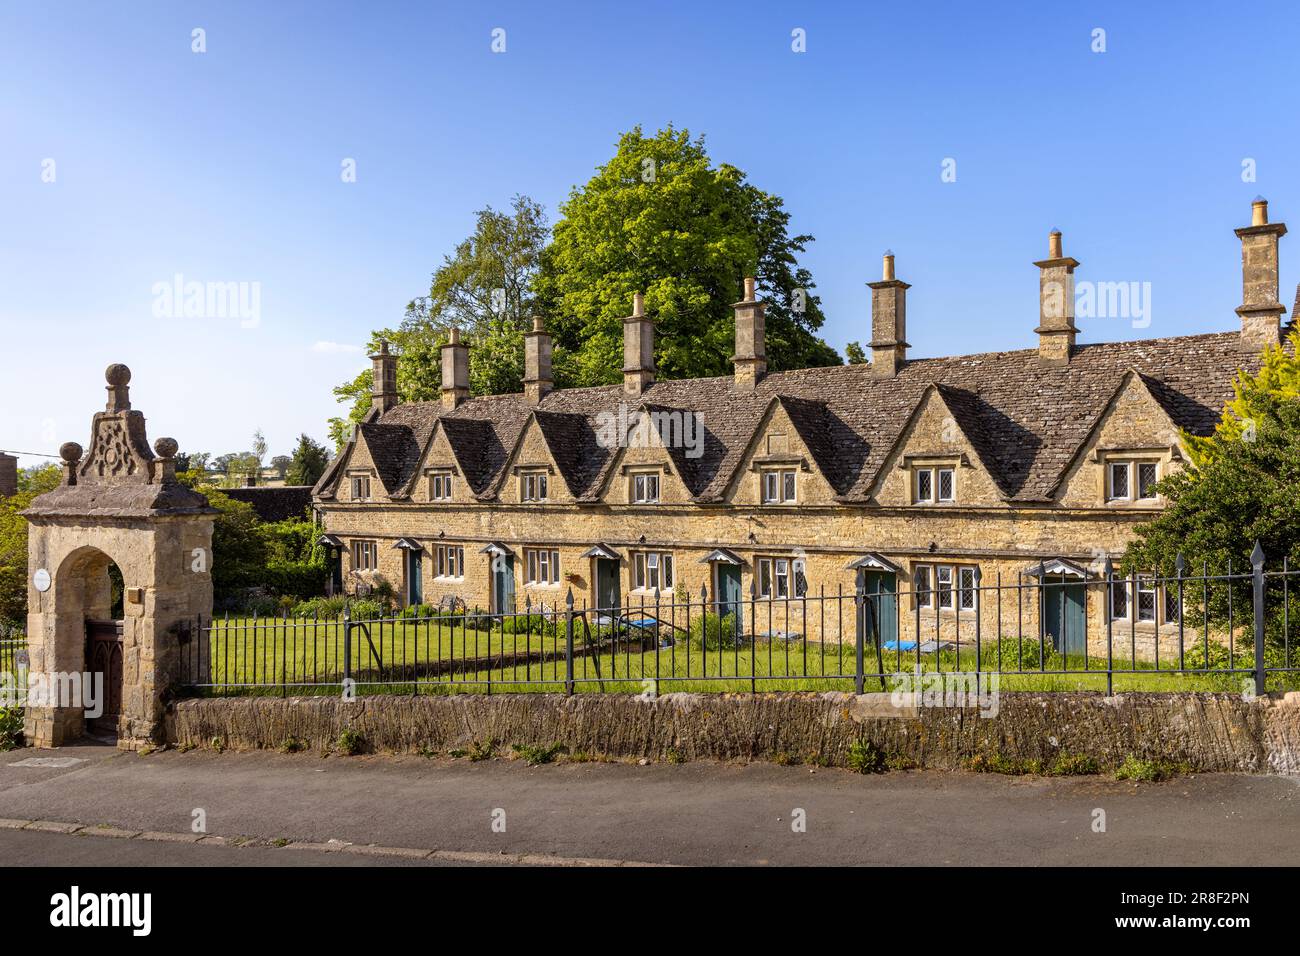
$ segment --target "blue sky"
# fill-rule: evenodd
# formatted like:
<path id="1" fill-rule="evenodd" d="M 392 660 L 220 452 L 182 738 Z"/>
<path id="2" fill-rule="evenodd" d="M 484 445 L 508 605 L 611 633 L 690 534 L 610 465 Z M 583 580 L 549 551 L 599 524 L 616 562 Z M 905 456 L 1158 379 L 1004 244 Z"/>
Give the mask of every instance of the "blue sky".
<path id="1" fill-rule="evenodd" d="M 1250 199 L 1264 193 L 1274 220 L 1300 220 L 1295 97 L 1300 18 L 1292 4 L 1142 4 L 592 3 L 0 3 L 0 336 L 5 356 L 0 402 L 0 447 L 53 453 L 64 440 L 85 441 L 110 361 L 133 367 L 133 402 L 149 416 L 150 436 L 172 435 L 189 450 L 242 451 L 259 425 L 278 454 L 303 430 L 324 441 L 324 420 L 338 411 L 329 389 L 367 364 L 362 354 L 317 345 L 361 346 L 371 328 L 396 323 L 444 254 L 471 229 L 473 210 L 527 192 L 551 210 L 610 153 L 621 130 L 675 124 L 706 135 L 712 158 L 740 166 L 758 186 L 785 197 L 794 229 L 817 237 L 806 257 L 829 319 L 822 333 L 834 346 L 869 338 L 868 290 L 886 246 L 896 252 L 899 277 L 911 282 L 908 332 L 915 356 L 1031 347 L 1037 318 L 1037 271 L 1050 227 L 1060 227 L 1083 280 L 1150 283 L 1150 327 L 1115 318 L 1079 320 L 1085 342 L 1235 329 L 1240 298 L 1240 249 L 1231 229 L 1248 223 Z M 186 281 L 259 283 L 259 321 L 155 316 L 155 283 Z M 1299 275 L 1288 237 L 1282 241 L 1282 299 L 1289 307 Z M 491 52 L 491 30 L 506 30 L 506 53 Z M 191 52 L 193 28 L 205 29 L 207 53 Z M 793 29 L 806 30 L 806 53 L 791 51 Z M 1094 28 L 1106 30 L 1106 53 L 1092 53 Z M 356 183 L 342 182 L 341 163 L 356 160 Z M 1242 160 L 1254 159 L 1257 182 L 1242 182 Z M 956 182 L 940 181 L 946 158 L 956 160 Z"/>

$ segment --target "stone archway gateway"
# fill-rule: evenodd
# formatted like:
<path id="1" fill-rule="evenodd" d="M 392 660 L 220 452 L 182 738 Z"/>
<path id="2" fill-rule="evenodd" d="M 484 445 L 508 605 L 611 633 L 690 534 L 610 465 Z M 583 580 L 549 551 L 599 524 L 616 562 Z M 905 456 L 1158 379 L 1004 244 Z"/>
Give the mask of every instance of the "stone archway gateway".
<path id="1" fill-rule="evenodd" d="M 118 747 L 134 750 L 160 740 L 165 702 L 177 682 L 180 644 L 189 639 L 194 620 L 212 612 L 211 549 L 214 510 L 203 496 L 178 482 L 175 473 L 176 440 L 161 437 L 149 450 L 143 413 L 131 408 L 129 394 L 130 369 L 117 363 L 107 368 L 107 409 L 94 415 L 88 453 L 72 441 L 60 447 L 64 474 L 60 487 L 35 499 L 25 515 L 29 523 L 28 639 L 31 695 L 24 728 L 28 745 L 55 748 L 81 736 L 86 730 L 88 687 L 96 688 L 93 710 L 101 729 L 112 731 L 112 710 L 116 707 Z M 113 617 L 109 564 L 121 571 L 121 619 Z"/>

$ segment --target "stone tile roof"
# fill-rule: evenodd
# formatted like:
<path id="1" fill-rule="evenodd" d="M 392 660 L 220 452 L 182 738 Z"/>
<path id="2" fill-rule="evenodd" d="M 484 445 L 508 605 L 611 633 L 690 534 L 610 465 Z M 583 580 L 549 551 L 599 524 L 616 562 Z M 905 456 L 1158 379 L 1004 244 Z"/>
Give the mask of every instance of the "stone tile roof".
<path id="1" fill-rule="evenodd" d="M 705 429 L 703 455 L 691 459 L 681 447 L 668 450 L 695 500 L 700 503 L 722 502 L 739 463 L 773 401 L 782 406 L 842 501 L 867 504 L 876 476 L 928 388 L 935 388 L 1006 498 L 1022 502 L 1046 502 L 1128 373 L 1137 373 L 1177 426 L 1195 434 L 1207 434 L 1219 419 L 1238 367 L 1255 371 L 1260 357 L 1239 349 L 1240 333 L 1227 332 L 1147 340 L 1079 345 L 1067 366 L 1040 366 L 1036 349 L 909 360 L 894 378 L 872 378 L 869 365 L 838 366 L 773 373 L 760 380 L 753 395 L 737 395 L 731 377 L 656 382 L 648 388 L 639 409 L 697 413 Z M 482 501 L 495 497 L 505 476 L 504 466 L 530 416 L 534 415 L 569 488 L 581 500 L 596 500 L 618 455 L 597 442 L 598 415 L 618 414 L 624 391 L 618 385 L 553 391 L 534 409 L 520 394 L 474 398 L 448 413 L 434 402 L 399 405 L 374 422 L 360 426 L 378 459 L 386 487 L 395 488 L 411 481 L 436 422 L 440 420 L 471 486 Z M 315 491 L 329 497 L 336 482 L 333 468 Z"/>
<path id="2" fill-rule="evenodd" d="M 424 443 L 420 439 L 420 425 L 382 419 L 378 422 L 362 423 L 359 427 L 359 431 L 370 450 L 379 477 L 389 495 L 399 492 L 419 462 Z M 426 432 L 431 429 L 435 420 L 430 418 Z"/>

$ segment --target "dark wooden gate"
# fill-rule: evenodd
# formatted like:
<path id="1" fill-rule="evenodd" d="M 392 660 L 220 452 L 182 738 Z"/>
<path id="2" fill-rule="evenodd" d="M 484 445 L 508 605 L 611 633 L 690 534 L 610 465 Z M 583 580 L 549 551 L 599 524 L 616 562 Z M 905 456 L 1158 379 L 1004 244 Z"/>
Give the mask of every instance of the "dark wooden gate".
<path id="1" fill-rule="evenodd" d="M 86 623 L 86 669 L 91 675 L 102 674 L 104 699 L 100 716 L 86 721 L 88 730 L 95 733 L 117 735 L 121 706 L 123 675 L 123 621 L 90 621 Z"/>

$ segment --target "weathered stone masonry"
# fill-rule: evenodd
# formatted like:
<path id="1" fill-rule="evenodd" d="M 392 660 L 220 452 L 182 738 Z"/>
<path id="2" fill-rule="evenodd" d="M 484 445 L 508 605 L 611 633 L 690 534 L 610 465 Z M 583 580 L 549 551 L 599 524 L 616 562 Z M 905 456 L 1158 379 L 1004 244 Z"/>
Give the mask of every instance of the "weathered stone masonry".
<path id="1" fill-rule="evenodd" d="M 768 374 L 761 300 L 748 280 L 738 303 L 734 377 L 683 381 L 655 380 L 652 320 L 638 295 L 625 325 L 623 384 L 598 388 L 553 390 L 550 340 L 539 319 L 528 338 L 524 394 L 469 398 L 466 345 L 456 339 L 444 347 L 442 401 L 400 404 L 389 384 L 377 385 L 374 407 L 313 492 L 330 540 L 339 544 L 346 586 L 387 579 L 402 596 L 434 603 L 453 596 L 480 607 L 560 605 L 571 588 L 578 603 L 599 604 L 597 563 L 616 556 L 620 601 L 655 603 L 718 594 L 724 564 L 739 561 L 741 597 L 773 598 L 758 627 L 838 640 L 841 628 L 783 599 L 852 592 L 864 569 L 898 589 L 902 638 L 911 636 L 918 599 L 925 633 L 973 640 L 976 614 L 986 639 L 1013 619 L 1030 634 L 1038 630 L 1038 598 L 1009 590 L 962 607 L 961 594 L 938 594 L 948 573 L 957 592 L 977 567 L 983 586 L 1029 581 L 1040 562 L 1049 562 L 1062 585 L 1097 581 L 1104 557 L 1122 552 L 1137 524 L 1158 514 L 1162 504 L 1150 483 L 1186 464 L 1181 433 L 1208 434 L 1218 420 L 1238 369 L 1256 370 L 1262 348 L 1282 342 L 1276 245 L 1286 226 L 1269 223 L 1262 199 L 1243 230 L 1243 286 L 1240 332 L 1081 345 L 1071 295 L 1078 261 L 1064 255 L 1062 237 L 1054 231 L 1041 272 L 1037 349 L 933 359 L 907 358 L 906 283 L 896 278 L 892 253 L 873 289 L 872 364 Z M 1165 653 L 1178 632 L 1162 601 L 1126 590 L 1129 617 L 1115 620 L 1119 632 L 1148 655 L 1158 638 Z M 1108 604 L 1102 588 L 1086 588 L 1085 629 L 1090 649 L 1103 648 Z M 527 551 L 559 552 L 560 574 L 530 581 Z M 496 593 L 490 562 L 501 553 L 512 555 L 513 595 Z M 440 547 L 464 550 L 457 576 L 438 575 Z M 375 357 L 377 383 L 392 383 L 397 357 L 384 350 Z M 658 591 L 636 572 L 649 554 L 658 556 Z M 420 555 L 418 591 L 414 588 L 412 550 Z"/>
<path id="2" fill-rule="evenodd" d="M 151 452 L 146 439 L 144 415 L 129 402 L 130 370 L 122 364 L 107 368 L 108 402 L 105 411 L 95 414 L 88 453 L 72 441 L 60 447 L 64 470 L 61 486 L 35 499 L 24 515 L 29 523 L 28 643 L 31 675 L 42 675 L 51 688 L 93 670 L 103 677 L 105 690 L 121 690 L 116 728 L 120 747 L 134 750 L 161 740 L 163 709 L 178 680 L 180 647 L 196 617 L 212 613 L 211 544 L 214 511 L 203 497 L 175 480 L 176 440 L 160 437 Z M 73 700 L 63 693 L 27 706 L 24 733 L 29 746 L 57 747 L 83 735 L 83 695 Z M 87 661 L 88 622 L 110 623 L 110 562 L 120 570 L 124 592 L 120 638 L 100 666 Z"/>

